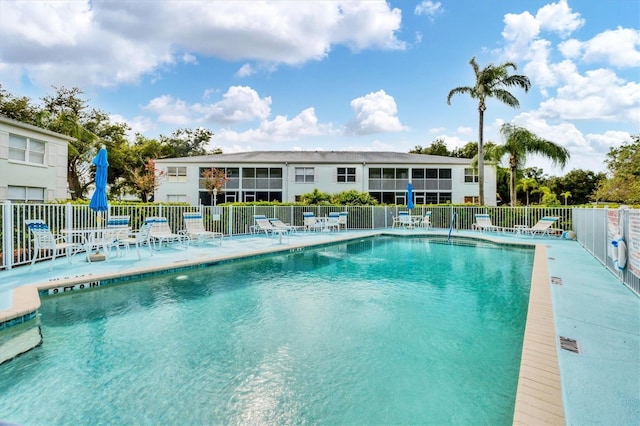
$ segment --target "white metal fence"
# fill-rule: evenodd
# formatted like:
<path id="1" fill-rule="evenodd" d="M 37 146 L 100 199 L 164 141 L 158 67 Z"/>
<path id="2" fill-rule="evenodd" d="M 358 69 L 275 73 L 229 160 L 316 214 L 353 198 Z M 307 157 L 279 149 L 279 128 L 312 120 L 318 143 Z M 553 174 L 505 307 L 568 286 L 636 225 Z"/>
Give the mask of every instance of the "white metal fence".
<path id="1" fill-rule="evenodd" d="M 146 217 L 155 216 L 167 217 L 169 225 L 174 232 L 184 229 L 183 211 L 201 211 L 206 228 L 230 236 L 248 234 L 254 221 L 253 216 L 259 214 L 280 219 L 293 225 L 303 225 L 303 212 L 312 212 L 317 216 L 326 216 L 329 212 L 348 211 L 348 230 L 390 228 L 399 211 L 406 210 L 405 206 L 222 206 L 170 206 L 157 204 L 110 206 L 108 215 L 130 215 L 132 230 L 138 229 Z M 0 270 L 29 263 L 34 253 L 31 237 L 24 224 L 24 219 L 43 219 L 55 235 L 67 229 L 95 227 L 101 225 L 99 216 L 86 205 L 62 204 L 32 204 L 12 203 L 7 201 L 0 205 L 0 231 L 2 243 L 0 258 Z M 560 218 L 556 227 L 568 230 L 573 229 L 573 220 L 570 208 L 515 207 L 439 206 L 417 206 L 411 213 L 422 216 L 426 211 L 431 211 L 431 223 L 434 228 L 450 228 L 452 215 L 456 214 L 454 224 L 455 229 L 470 229 L 475 220 L 474 213 L 489 213 L 495 226 L 510 227 L 517 225 L 533 226 L 542 216 L 556 216 Z M 40 258 L 45 259 L 49 253 L 42 253 Z"/>
<path id="2" fill-rule="evenodd" d="M 628 287 L 637 294 L 640 295 L 640 279 L 632 274 L 627 266 L 623 271 L 618 271 L 614 265 L 614 260 L 608 255 L 612 249 L 610 236 L 607 231 L 609 209 L 601 209 L 574 209 L 573 214 L 574 223 L 573 228 L 577 235 L 579 243 L 623 282 Z M 628 243 L 630 237 L 630 227 L 629 212 L 637 212 L 639 210 L 619 209 L 619 231 Z"/>

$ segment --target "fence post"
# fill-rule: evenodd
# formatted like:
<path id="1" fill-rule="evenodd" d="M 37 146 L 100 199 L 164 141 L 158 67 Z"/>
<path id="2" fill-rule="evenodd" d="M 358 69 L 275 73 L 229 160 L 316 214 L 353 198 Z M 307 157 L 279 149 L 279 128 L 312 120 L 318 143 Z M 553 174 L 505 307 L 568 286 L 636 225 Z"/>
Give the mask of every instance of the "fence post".
<path id="1" fill-rule="evenodd" d="M 6 200 L 3 205 L 3 210 L 2 214 L 3 218 L 3 263 L 7 270 L 12 269 L 13 257 L 13 242 L 14 238 L 13 225 L 13 214 L 10 200 Z"/>
<path id="2" fill-rule="evenodd" d="M 229 232 L 229 237 L 231 237 L 232 236 L 234 232 L 233 225 L 233 205 L 230 205 L 229 208 L 228 220 L 229 220 L 228 224 Z"/>

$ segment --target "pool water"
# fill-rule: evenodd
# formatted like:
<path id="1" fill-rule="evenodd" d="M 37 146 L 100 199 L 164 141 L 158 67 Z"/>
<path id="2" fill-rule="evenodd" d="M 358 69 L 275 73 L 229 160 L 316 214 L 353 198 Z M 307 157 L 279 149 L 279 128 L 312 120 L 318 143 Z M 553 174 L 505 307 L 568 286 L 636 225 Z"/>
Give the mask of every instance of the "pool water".
<path id="1" fill-rule="evenodd" d="M 379 237 L 350 243 L 246 260 L 144 279 L 72 294 L 44 298 L 41 310 L 43 346 L 0 366 L 0 420 L 22 424 L 500 424 L 511 424 L 516 390 L 533 259 L 533 250 L 439 243 L 428 239 Z"/>

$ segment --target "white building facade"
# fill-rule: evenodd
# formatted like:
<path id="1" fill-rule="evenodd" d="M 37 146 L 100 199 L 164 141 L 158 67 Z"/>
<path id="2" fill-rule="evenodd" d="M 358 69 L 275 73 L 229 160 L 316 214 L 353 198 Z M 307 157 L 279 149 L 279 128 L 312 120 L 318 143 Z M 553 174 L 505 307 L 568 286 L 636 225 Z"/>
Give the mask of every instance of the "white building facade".
<path id="1" fill-rule="evenodd" d="M 16 202 L 41 202 L 68 198 L 67 171 L 67 162 L 68 144 L 73 138 L 0 116 L 0 201 L 9 200 Z"/>
<path id="2" fill-rule="evenodd" d="M 317 151 L 256 151 L 250 152 L 155 160 L 156 168 L 161 174 L 159 185 L 154 195 L 154 202 L 182 202 L 211 205 L 213 195 L 206 190 L 202 176 L 204 170 L 214 168 L 224 171 L 229 180 L 215 196 L 217 202 L 246 202 L 269 201 L 291 202 L 298 201 L 300 196 L 315 189 L 331 194 L 352 190 L 368 193 L 383 204 L 407 204 L 407 182 L 412 181 L 414 204 L 456 203 L 477 203 L 479 190 L 477 170 L 472 168 L 470 159 L 392 152 Z M 485 205 L 496 205 L 496 167 L 488 163 L 485 167 Z"/>

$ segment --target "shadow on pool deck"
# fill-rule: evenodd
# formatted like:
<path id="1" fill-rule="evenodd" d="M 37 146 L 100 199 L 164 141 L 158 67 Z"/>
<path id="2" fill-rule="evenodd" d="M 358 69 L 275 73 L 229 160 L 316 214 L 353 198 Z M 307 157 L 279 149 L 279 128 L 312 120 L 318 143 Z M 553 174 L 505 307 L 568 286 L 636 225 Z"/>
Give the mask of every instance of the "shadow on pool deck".
<path id="1" fill-rule="evenodd" d="M 557 347 L 566 423 L 571 425 L 600 424 L 635 425 L 640 417 L 640 298 L 625 286 L 606 268 L 576 242 L 552 238 L 517 238 L 512 236 L 484 235 L 498 241 L 542 244 L 546 246 L 550 276 L 559 278 L 550 283 L 554 314 L 556 337 L 563 336 L 577 341 L 580 350 L 578 354 Z M 37 263 L 31 271 L 28 266 L 0 272 L 0 311 L 11 305 L 11 293 L 9 289 L 35 283 L 45 284 L 76 277 L 126 275 L 132 271 L 171 267 L 177 268 L 188 263 L 209 261 L 263 254 L 273 251 L 287 251 L 299 247 L 378 234 L 382 231 L 349 231 L 337 233 L 298 233 L 282 244 L 265 236 L 244 236 L 225 239 L 221 247 L 216 245 L 192 246 L 187 249 L 166 248 L 156 252 L 151 256 L 143 250 L 139 261 L 134 248 L 125 256 L 112 258 L 105 262 L 88 263 L 78 254 L 70 266 L 63 257 L 56 261 L 53 270 L 49 271 L 49 261 Z M 446 230 L 403 230 L 383 230 L 403 235 L 446 234 Z M 480 236 L 477 232 L 454 232 L 454 236 Z"/>

